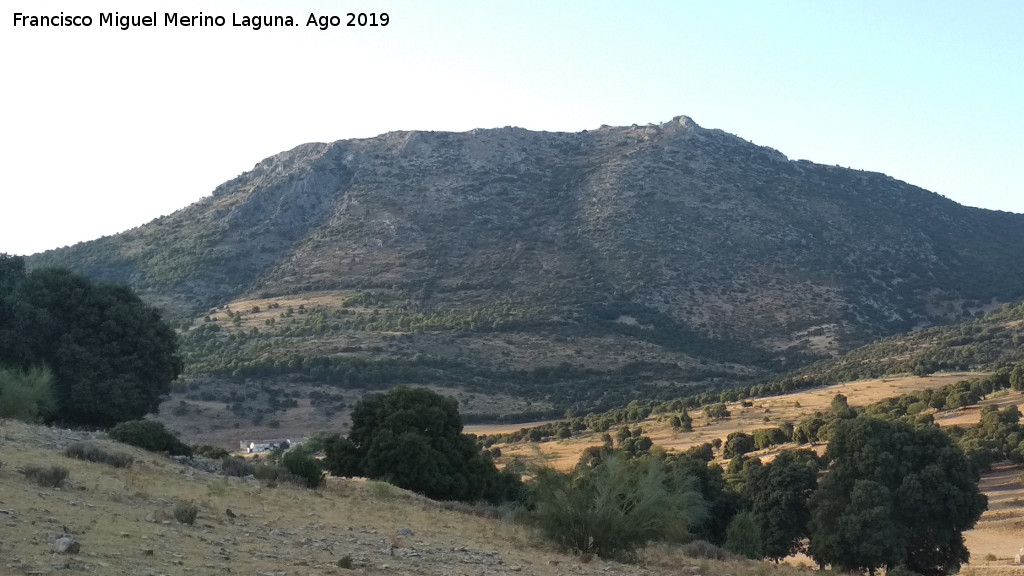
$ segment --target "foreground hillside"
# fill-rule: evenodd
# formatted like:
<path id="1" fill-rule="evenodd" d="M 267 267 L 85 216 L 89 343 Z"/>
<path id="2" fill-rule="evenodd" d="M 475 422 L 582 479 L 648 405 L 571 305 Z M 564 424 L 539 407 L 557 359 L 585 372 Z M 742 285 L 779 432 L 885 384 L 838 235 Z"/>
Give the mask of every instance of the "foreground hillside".
<path id="1" fill-rule="evenodd" d="M 461 133 L 395 132 L 367 139 L 307 144 L 267 159 L 189 207 L 125 233 L 30 257 L 30 266 L 65 265 L 96 279 L 129 283 L 181 326 L 190 383 L 217 388 L 228 383 L 295 382 L 362 390 L 405 384 L 451 384 L 466 392 L 504 393 L 514 401 L 491 415 L 537 416 L 612 408 L 638 397 L 663 399 L 770 377 L 882 336 L 970 315 L 1022 295 L 1024 279 L 1024 216 L 969 208 L 885 175 L 789 160 L 778 152 L 680 117 L 660 125 L 612 127 L 570 134 L 508 128 Z"/>
<path id="2" fill-rule="evenodd" d="M 686 558 L 673 548 L 659 545 L 645 552 L 637 566 L 563 554 L 537 536 L 532 528 L 470 507 L 444 505 L 381 483 L 330 479 L 326 487 L 315 492 L 288 485 L 270 487 L 254 479 L 228 479 L 86 433 L 49 429 L 3 419 L 0 479 L 0 574 L 54 574 L 67 572 L 110 575 L 254 574 L 258 575 L 367 574 L 477 575 L 524 574 L 591 574 L 650 575 L 686 573 L 715 576 L 792 575 L 795 569 L 748 561 L 717 561 Z M 62 457 L 61 450 L 72 442 L 91 438 L 107 450 L 131 454 L 136 462 L 122 469 Z M 71 471 L 62 489 L 39 487 L 16 470 L 33 465 L 62 465 Z M 193 526 L 177 522 L 171 512 L 178 502 L 195 502 L 199 514 Z M 68 534 L 80 544 L 79 554 L 53 554 L 51 539 Z M 347 557 L 352 568 L 339 566 Z"/>

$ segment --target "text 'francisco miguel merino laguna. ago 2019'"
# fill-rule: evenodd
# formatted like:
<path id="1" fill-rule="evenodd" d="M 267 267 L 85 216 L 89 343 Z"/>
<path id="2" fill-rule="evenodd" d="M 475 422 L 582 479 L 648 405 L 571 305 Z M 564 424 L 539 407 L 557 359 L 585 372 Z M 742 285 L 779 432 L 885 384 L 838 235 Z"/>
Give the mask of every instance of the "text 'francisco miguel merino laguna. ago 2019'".
<path id="1" fill-rule="evenodd" d="M 13 14 L 14 26 L 35 27 L 90 27 L 96 24 L 100 27 L 118 28 L 122 30 L 141 27 L 227 27 L 229 20 L 232 27 L 242 27 L 257 30 L 270 27 L 290 27 L 299 25 L 292 16 L 270 15 L 239 15 L 233 12 L 229 18 L 221 15 L 206 15 L 201 12 L 197 15 L 187 15 L 176 13 L 164 13 L 163 18 L 159 18 L 157 13 L 142 15 L 123 15 L 118 12 L 101 13 L 94 17 L 90 15 L 70 15 L 63 12 L 53 15 L 32 15 L 17 12 Z M 382 13 L 346 13 L 344 17 L 336 15 L 323 15 L 309 14 L 305 26 L 314 26 L 322 30 L 338 26 L 359 27 L 374 27 L 387 26 L 389 22 L 389 14 Z"/>

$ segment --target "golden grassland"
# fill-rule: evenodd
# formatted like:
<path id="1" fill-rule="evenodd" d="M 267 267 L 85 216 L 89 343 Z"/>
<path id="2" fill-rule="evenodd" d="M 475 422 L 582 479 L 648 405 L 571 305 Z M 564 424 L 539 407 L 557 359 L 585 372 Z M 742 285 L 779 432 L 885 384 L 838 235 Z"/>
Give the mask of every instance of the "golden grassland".
<path id="1" fill-rule="evenodd" d="M 818 411 L 826 411 L 835 395 L 844 394 L 852 407 L 863 407 L 884 399 L 901 395 L 917 390 L 942 387 L 979 374 L 965 373 L 949 373 L 921 377 L 911 376 L 858 381 L 777 396 L 750 400 L 753 406 L 745 407 L 739 402 L 726 403 L 731 416 L 726 419 L 711 422 L 699 411 L 690 412 L 693 419 L 693 432 L 679 432 L 670 427 L 666 415 L 656 415 L 639 424 L 656 445 L 669 450 L 684 450 L 717 439 L 724 441 L 733 432 L 777 426 L 785 422 L 796 422 L 803 416 Z M 593 433 L 577 435 L 570 439 L 532 444 L 520 444 L 500 445 L 504 458 L 516 457 L 532 461 L 540 454 L 548 465 L 565 470 L 571 468 L 578 460 L 579 454 L 588 447 L 602 445 L 601 434 Z M 510 426 L 474 425 L 466 426 L 466 432 L 479 435 L 500 434 L 532 426 L 538 423 L 529 423 Z"/>
<path id="2" fill-rule="evenodd" d="M 724 441 L 730 433 L 776 426 L 784 422 L 797 422 L 802 416 L 818 411 L 827 411 L 835 394 L 845 394 L 851 406 L 860 407 L 918 390 L 936 388 L 968 378 L 986 375 L 977 373 L 948 373 L 921 377 L 909 376 L 858 381 L 773 397 L 752 399 L 753 406 L 745 407 L 738 402 L 726 404 L 732 416 L 724 420 L 710 421 L 701 412 L 692 412 L 693 432 L 678 432 L 670 426 L 666 415 L 657 415 L 630 427 L 640 426 L 656 445 L 670 451 L 681 451 L 718 438 Z M 981 487 L 990 499 L 989 509 L 974 529 L 964 534 L 973 559 L 971 567 L 988 572 L 997 569 L 1015 570 L 1005 565 L 1024 544 L 1024 487 L 1017 479 L 1024 471 L 1021 466 L 1000 466 L 982 478 Z M 583 450 L 589 447 L 602 445 L 601 434 L 589 433 L 562 440 L 534 443 L 497 444 L 502 452 L 502 464 L 514 458 L 530 463 L 545 464 L 565 471 L 574 466 Z M 1004 407 L 1015 403 L 1024 413 L 1024 393 L 997 393 L 975 406 L 936 414 L 936 422 L 942 426 L 976 424 L 982 407 L 989 404 Z M 467 426 L 465 431 L 479 435 L 507 433 L 533 424 L 520 424 L 516 426 Z M 769 459 L 780 450 L 798 446 L 789 444 L 749 455 Z M 823 453 L 826 446 L 818 445 L 815 449 Z M 796 562 L 810 562 L 804 558 L 797 558 Z M 997 560 L 984 560 L 993 556 Z M 1024 565 L 1019 573 L 1024 574 Z"/>

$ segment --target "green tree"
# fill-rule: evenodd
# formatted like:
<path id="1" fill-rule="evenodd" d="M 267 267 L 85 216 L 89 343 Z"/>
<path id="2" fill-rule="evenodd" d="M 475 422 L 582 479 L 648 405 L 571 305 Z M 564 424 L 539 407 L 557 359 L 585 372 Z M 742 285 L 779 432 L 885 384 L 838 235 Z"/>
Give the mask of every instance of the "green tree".
<path id="1" fill-rule="evenodd" d="M 819 464 L 817 455 L 812 450 L 786 450 L 781 452 L 767 465 L 744 468 L 743 494 L 751 503 L 751 512 L 759 527 L 762 540 L 763 556 L 776 561 L 801 551 L 803 539 L 807 536 L 810 517 L 807 500 L 817 487 Z"/>
<path id="2" fill-rule="evenodd" d="M 1009 377 L 1009 383 L 1011 388 L 1016 391 L 1020 391 L 1024 390 L 1024 362 L 1018 362 L 1011 371 Z"/>
<path id="3" fill-rule="evenodd" d="M 688 432 L 693 430 L 692 418 L 689 414 L 687 410 L 684 408 L 678 417 L 680 425 L 679 427 L 684 431 Z"/>
<path id="4" fill-rule="evenodd" d="M 732 553 L 752 559 L 760 559 L 764 557 L 762 542 L 763 537 L 758 523 L 755 519 L 753 514 L 748 510 L 744 510 L 735 515 L 726 530 L 726 536 L 724 547 Z"/>
<path id="5" fill-rule="evenodd" d="M 56 405 L 52 420 L 74 425 L 106 427 L 156 411 L 163 396 L 169 392 L 171 383 L 182 371 L 182 363 L 177 354 L 177 336 L 162 320 L 158 311 L 145 303 L 127 287 L 107 284 L 96 285 L 85 278 L 59 268 L 38 269 L 15 279 L 9 276 L 10 271 L 19 269 L 8 263 L 2 267 L 7 275 L 0 284 L 13 287 L 4 298 L 4 312 L 0 320 L 0 342 L 12 344 L 0 348 L 0 364 L 22 368 L 44 365 L 53 373 L 53 392 Z"/>
<path id="6" fill-rule="evenodd" d="M 336 437 L 325 441 L 325 465 L 332 474 L 380 479 L 433 498 L 472 501 L 483 498 L 493 501 L 512 500 L 519 496 L 520 483 L 517 476 L 497 470 L 487 454 L 481 451 L 474 438 L 462 433 L 462 423 L 457 401 L 423 388 L 398 387 L 385 394 L 366 396 L 356 405 L 352 414 L 352 429 L 347 439 Z"/>
<path id="7" fill-rule="evenodd" d="M 812 525 L 814 532 L 809 549 L 811 556 L 820 561 L 829 558 L 828 563 L 848 571 L 868 571 L 872 576 L 877 568 L 883 566 L 895 567 L 906 559 L 906 551 L 902 544 L 903 537 L 902 528 L 893 516 L 895 512 L 890 491 L 880 483 L 869 480 L 856 480 L 849 494 L 838 494 L 837 490 L 846 490 L 842 483 L 834 481 L 834 477 L 826 477 L 814 499 L 815 513 Z"/>
<path id="8" fill-rule="evenodd" d="M 855 410 L 849 406 L 848 401 L 846 396 L 840 393 L 837 393 L 831 402 L 830 407 L 831 412 L 837 417 L 841 419 L 848 419 L 856 417 L 857 414 Z"/>
<path id="9" fill-rule="evenodd" d="M 938 576 L 953 571 L 970 558 L 961 533 L 973 526 L 987 506 L 987 499 L 978 491 L 978 472 L 945 433 L 932 424 L 915 428 L 905 422 L 859 417 L 839 421 L 834 428 L 826 454 L 830 467 L 809 502 L 811 513 L 809 553 L 816 561 L 845 569 L 872 571 L 882 565 L 893 569 L 897 563 L 926 576 Z"/>
<path id="10" fill-rule="evenodd" d="M 300 448 L 296 448 L 285 452 L 282 458 L 282 465 L 293 475 L 303 480 L 306 486 L 311 489 L 315 489 L 321 485 L 324 479 L 324 475 L 323 471 L 313 456 L 307 451 Z"/>
<path id="11" fill-rule="evenodd" d="M 695 536 L 717 545 L 722 545 L 725 541 L 727 527 L 732 518 L 741 508 L 741 496 L 728 487 L 722 469 L 717 463 L 713 463 L 713 451 L 710 442 L 691 448 L 684 453 L 670 456 L 665 461 L 673 485 L 682 485 L 687 482 L 694 481 L 707 506 L 707 514 L 703 521 L 694 528 Z"/>
<path id="12" fill-rule="evenodd" d="M 720 420 L 728 418 L 731 414 L 724 403 L 713 404 L 704 406 L 703 411 L 706 416 L 711 420 Z"/>
<path id="13" fill-rule="evenodd" d="M 729 459 L 739 455 L 745 454 L 755 449 L 755 441 L 752 435 L 742 432 L 734 432 L 729 434 L 724 445 L 723 452 L 723 457 Z"/>

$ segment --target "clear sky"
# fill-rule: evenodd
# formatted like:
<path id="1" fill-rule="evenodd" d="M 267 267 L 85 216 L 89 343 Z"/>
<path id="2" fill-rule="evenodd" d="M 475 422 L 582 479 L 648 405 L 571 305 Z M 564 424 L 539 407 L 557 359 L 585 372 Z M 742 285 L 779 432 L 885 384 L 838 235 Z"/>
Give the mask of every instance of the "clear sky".
<path id="1" fill-rule="evenodd" d="M 4 117 L 0 129 L 0 252 L 27 254 L 123 231 L 188 205 L 266 157 L 306 142 L 373 136 L 393 130 L 452 130 L 512 126 L 551 131 L 577 131 L 601 126 L 658 123 L 686 114 L 704 127 L 719 128 L 797 159 L 883 172 L 970 206 L 1024 213 L 1024 117 L 1024 1 L 1004 1 L 684 1 L 515 0 L 427 1 L 372 0 L 296 1 L 0 0 L 0 100 Z M 389 14 L 387 27 L 307 28 L 309 14 L 342 16 L 355 10 Z M 92 27 L 15 27 L 14 13 L 60 15 L 91 15 Z M 157 15 L 158 26 L 122 30 L 99 25 L 99 14 L 116 11 L 123 15 Z M 232 15 L 291 15 L 297 27 L 256 29 L 232 26 Z M 225 16 L 224 27 L 164 27 L 167 12 Z"/>

